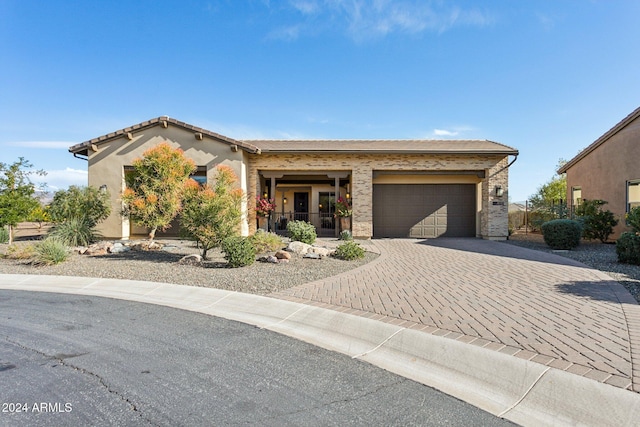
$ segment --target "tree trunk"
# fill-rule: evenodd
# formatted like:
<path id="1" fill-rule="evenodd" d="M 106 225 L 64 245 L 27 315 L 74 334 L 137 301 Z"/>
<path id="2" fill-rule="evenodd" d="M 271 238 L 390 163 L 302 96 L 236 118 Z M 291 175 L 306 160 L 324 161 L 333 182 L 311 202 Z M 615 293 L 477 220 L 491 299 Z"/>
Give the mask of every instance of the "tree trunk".
<path id="1" fill-rule="evenodd" d="M 10 246 L 13 242 L 13 226 L 9 224 L 8 227 L 9 238 L 8 243 Z"/>
<path id="2" fill-rule="evenodd" d="M 154 239 L 157 228 L 158 227 L 153 227 L 150 231 L 149 235 L 149 239 L 152 240 Z"/>

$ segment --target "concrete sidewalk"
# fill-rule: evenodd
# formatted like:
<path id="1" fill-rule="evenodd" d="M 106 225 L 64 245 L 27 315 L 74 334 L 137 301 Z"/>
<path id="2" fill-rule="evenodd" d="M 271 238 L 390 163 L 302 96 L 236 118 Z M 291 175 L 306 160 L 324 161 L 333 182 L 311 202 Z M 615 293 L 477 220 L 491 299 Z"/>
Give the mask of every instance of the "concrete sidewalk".
<path id="1" fill-rule="evenodd" d="M 170 306 L 236 320 L 291 336 L 365 361 L 439 389 L 494 414 L 524 425 L 636 425 L 640 415 L 638 356 L 640 352 L 640 308 L 624 288 L 601 273 L 569 259 L 500 243 L 474 239 L 421 240 L 376 240 L 364 243 L 382 255 L 377 260 L 347 273 L 280 292 L 272 298 L 213 289 L 146 282 L 54 276 L 0 275 L 0 288 L 94 295 Z"/>

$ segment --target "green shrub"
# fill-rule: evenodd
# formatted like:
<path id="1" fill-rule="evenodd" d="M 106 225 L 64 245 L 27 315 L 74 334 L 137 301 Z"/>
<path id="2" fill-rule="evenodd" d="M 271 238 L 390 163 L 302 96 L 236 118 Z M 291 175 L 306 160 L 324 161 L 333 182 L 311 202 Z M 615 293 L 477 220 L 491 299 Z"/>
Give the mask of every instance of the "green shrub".
<path id="1" fill-rule="evenodd" d="M 61 223 L 55 225 L 49 232 L 49 236 L 58 240 L 68 246 L 87 246 L 96 240 L 95 234 L 89 222 L 85 218 L 72 217 Z"/>
<path id="2" fill-rule="evenodd" d="M 67 260 L 70 254 L 69 250 L 65 243 L 55 238 L 50 237 L 40 242 L 36 247 L 35 260 L 35 264 L 44 265 L 51 265 L 58 264 Z"/>
<path id="3" fill-rule="evenodd" d="M 239 236 L 233 236 L 225 239 L 222 244 L 222 250 L 225 254 L 224 258 L 228 261 L 229 266 L 234 268 L 246 266 L 253 264 L 256 258 L 256 252 L 254 246 L 248 238 Z"/>
<path id="4" fill-rule="evenodd" d="M 66 190 L 60 190 L 56 192 L 48 210 L 49 217 L 54 222 L 61 223 L 66 221 L 71 218 L 76 218 L 83 217 L 88 224 L 92 227 L 108 217 L 111 211 L 111 205 L 109 192 L 93 187 L 85 187 L 71 186 Z"/>
<path id="5" fill-rule="evenodd" d="M 339 259 L 346 260 L 354 260 L 363 258 L 365 256 L 365 252 L 363 248 L 357 243 L 352 241 L 347 242 L 342 244 L 337 247 L 334 256 Z"/>
<path id="6" fill-rule="evenodd" d="M 250 241 L 253 245 L 257 254 L 275 251 L 283 247 L 283 241 L 281 237 L 275 233 L 269 232 L 264 231 L 259 229 L 256 233 L 249 238 Z"/>
<path id="7" fill-rule="evenodd" d="M 313 244 L 316 240 L 317 236 L 315 228 L 311 223 L 304 221 L 292 221 L 287 224 L 287 230 L 292 241 L 298 241 L 309 244 Z"/>
<path id="8" fill-rule="evenodd" d="M 9 240 L 9 232 L 7 228 L 3 226 L 4 227 L 0 227 L 0 243 L 7 243 Z"/>
<path id="9" fill-rule="evenodd" d="M 616 242 L 616 251 L 619 262 L 637 265 L 640 265 L 640 235 L 633 232 L 623 232 Z"/>
<path id="10" fill-rule="evenodd" d="M 349 241 L 353 240 L 352 232 L 349 230 L 343 230 L 340 234 L 339 238 L 340 240 Z"/>
<path id="11" fill-rule="evenodd" d="M 536 231 L 541 230 L 542 225 L 547 222 L 557 219 L 559 219 L 557 214 L 545 208 L 539 208 L 539 209 L 529 212 L 528 217 L 528 223 L 532 231 Z"/>
<path id="12" fill-rule="evenodd" d="M 634 233 L 640 233 L 640 205 L 631 209 L 626 215 L 626 221 L 627 225 L 631 227 Z"/>
<path id="13" fill-rule="evenodd" d="M 9 259 L 23 260 L 32 258 L 35 254 L 36 249 L 34 244 L 26 244 L 26 245 L 14 243 L 8 246 L 4 256 Z"/>
<path id="14" fill-rule="evenodd" d="M 609 203 L 603 200 L 583 200 L 583 203 L 577 207 L 575 213 L 578 221 L 580 221 L 583 227 L 582 236 L 587 239 L 597 239 L 604 243 L 613 232 L 613 228 L 618 224 L 618 220 L 614 216 L 612 212 L 608 210 L 603 210 L 603 205 Z"/>
<path id="15" fill-rule="evenodd" d="M 582 231 L 581 224 L 577 221 L 565 219 L 558 219 L 543 223 L 541 229 L 545 243 L 553 249 L 571 249 L 579 245 Z"/>

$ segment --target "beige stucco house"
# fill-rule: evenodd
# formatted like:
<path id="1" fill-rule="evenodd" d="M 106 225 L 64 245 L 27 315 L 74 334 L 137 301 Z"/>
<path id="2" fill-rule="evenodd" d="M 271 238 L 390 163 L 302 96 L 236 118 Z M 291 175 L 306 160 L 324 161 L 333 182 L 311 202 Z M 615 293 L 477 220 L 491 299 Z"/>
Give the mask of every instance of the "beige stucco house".
<path id="1" fill-rule="evenodd" d="M 611 237 L 615 239 L 626 229 L 624 217 L 631 207 L 640 206 L 640 108 L 638 108 L 582 151 L 558 170 L 559 174 L 566 173 L 567 183 L 567 197 L 568 203 L 573 210 L 584 199 L 590 200 L 599 199 L 609 202 L 604 207 L 614 213 L 619 222 Z"/>
<path id="2" fill-rule="evenodd" d="M 270 217 L 270 229 L 281 232 L 289 221 L 297 219 L 309 221 L 316 226 L 319 235 L 337 235 L 341 225 L 334 217 L 335 203 L 338 198 L 349 200 L 353 209 L 350 226 L 356 238 L 387 237 L 416 237 L 465 236 L 499 240 L 507 238 L 508 222 L 508 178 L 509 156 L 517 157 L 518 150 L 492 141 L 475 140 L 237 140 L 163 116 L 70 147 L 69 151 L 77 157 L 88 161 L 88 185 L 108 189 L 112 197 L 112 215 L 99 226 L 99 231 L 104 237 L 124 239 L 147 232 L 122 217 L 121 195 L 125 185 L 124 177 L 133 161 L 147 149 L 165 141 L 182 150 L 199 166 L 194 178 L 201 181 L 213 179 L 216 164 L 229 165 L 239 177 L 239 184 L 248 196 L 242 228 L 244 236 L 256 231 L 255 198 L 264 196 L 275 200 L 278 209 Z M 176 234 L 177 225 L 169 230 Z"/>

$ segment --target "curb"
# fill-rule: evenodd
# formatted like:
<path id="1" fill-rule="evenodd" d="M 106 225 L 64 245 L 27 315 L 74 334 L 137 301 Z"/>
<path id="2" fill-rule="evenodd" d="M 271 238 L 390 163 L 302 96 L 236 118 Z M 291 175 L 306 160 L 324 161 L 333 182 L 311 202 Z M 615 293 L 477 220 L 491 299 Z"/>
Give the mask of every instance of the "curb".
<path id="1" fill-rule="evenodd" d="M 634 426 L 640 417 L 640 394 L 595 381 L 540 364 L 453 340 L 394 325 L 318 307 L 256 295 L 207 288 L 139 281 L 57 276 L 0 274 L 0 289 L 63 293 L 97 296 L 168 306 L 242 322 L 298 339 L 329 350 L 339 352 L 440 390 L 498 416 L 525 426 L 557 425 Z"/>

